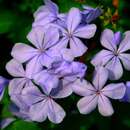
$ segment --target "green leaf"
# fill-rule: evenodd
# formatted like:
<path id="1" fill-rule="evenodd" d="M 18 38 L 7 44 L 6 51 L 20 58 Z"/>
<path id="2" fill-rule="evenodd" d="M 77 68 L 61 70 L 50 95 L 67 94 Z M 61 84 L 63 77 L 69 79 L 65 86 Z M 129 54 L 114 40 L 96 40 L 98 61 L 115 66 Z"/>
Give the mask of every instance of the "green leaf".
<path id="1" fill-rule="evenodd" d="M 81 6 L 82 4 L 73 0 L 57 0 L 57 3 L 59 7 L 61 12 L 68 12 L 69 9 L 73 7 L 81 8 Z"/>
<path id="2" fill-rule="evenodd" d="M 42 130 L 41 127 L 40 129 L 36 123 L 28 122 L 20 120 L 18 120 L 16 121 L 10 125 L 9 124 L 9 128 L 8 126 L 5 130 Z"/>
<path id="3" fill-rule="evenodd" d="M 4 118 L 12 116 L 11 112 L 9 110 L 10 100 L 8 94 L 8 88 L 6 88 L 5 91 L 3 98 L 1 102 L 2 106 L 1 114 L 1 118 Z"/>
<path id="4" fill-rule="evenodd" d="M 128 119 L 126 120 L 125 121 L 124 119 L 123 124 L 130 128 L 130 120 Z"/>
<path id="5" fill-rule="evenodd" d="M 10 31 L 12 27 L 12 26 L 15 22 L 17 16 L 12 12 L 10 11 L 0 10 L 0 35 L 2 33 L 6 33 Z"/>

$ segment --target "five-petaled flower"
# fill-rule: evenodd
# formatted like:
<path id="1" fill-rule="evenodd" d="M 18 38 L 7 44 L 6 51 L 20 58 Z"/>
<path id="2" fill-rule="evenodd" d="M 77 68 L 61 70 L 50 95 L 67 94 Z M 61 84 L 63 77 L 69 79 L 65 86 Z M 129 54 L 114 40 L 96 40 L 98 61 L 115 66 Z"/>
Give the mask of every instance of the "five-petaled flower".
<path id="1" fill-rule="evenodd" d="M 47 29 L 50 25 L 51 23 L 55 23 L 59 25 L 64 25 L 65 20 L 66 18 L 66 14 L 62 14 L 64 13 L 60 14 L 59 11 L 58 6 L 50 0 L 44 0 L 45 5 L 44 6 L 40 6 L 36 12 L 34 13 L 34 17 L 35 21 L 33 23 L 33 27 L 40 26 L 44 26 L 44 29 Z"/>
<path id="2" fill-rule="evenodd" d="M 94 76 L 92 83 L 92 84 L 88 82 L 85 80 L 78 80 L 73 84 L 73 88 L 74 92 L 81 96 L 85 96 L 82 98 L 81 98 L 77 104 L 78 108 L 80 112 L 80 113 L 85 114 L 89 114 L 91 112 L 98 106 L 98 109 L 100 113 L 104 116 L 110 116 L 112 115 L 114 111 L 112 107 L 111 103 L 108 98 L 108 97 L 114 99 L 120 99 L 124 96 L 125 92 L 126 89 L 124 84 L 122 83 L 114 83 L 107 85 L 104 87 L 105 84 L 108 79 L 108 72 L 105 68 L 101 66 L 102 67 L 97 67 L 95 71 Z"/>
<path id="3" fill-rule="evenodd" d="M 111 30 L 107 29 L 105 29 L 102 34 L 101 38 L 101 42 L 102 46 L 106 48 L 107 49 L 104 49 L 97 54 L 96 55 L 92 60 L 91 62 L 94 66 L 101 65 L 105 66 L 109 71 L 109 78 L 112 80 L 116 80 L 120 78 L 123 74 L 123 70 L 122 66 L 123 63 L 123 65 L 126 70 L 130 70 L 130 54 L 124 52 L 130 50 L 130 31 L 128 31 L 122 36 L 120 32 L 118 32 L 114 34 Z M 122 64 L 121 63 L 122 61 Z"/>
<path id="4" fill-rule="evenodd" d="M 30 66 L 28 65 L 27 64 L 26 69 L 25 71 L 23 65 L 16 60 L 14 59 L 12 59 L 12 60 L 8 62 L 6 66 L 6 71 L 7 69 L 8 73 L 14 77 L 11 81 L 10 79 L 9 86 L 9 93 L 10 97 L 12 95 L 14 95 L 15 98 L 15 94 L 20 94 L 22 92 L 23 88 L 28 87 L 33 85 L 33 82 L 31 81 L 32 77 L 32 71 L 30 71 Z"/>
<path id="5" fill-rule="evenodd" d="M 65 98 L 66 97 L 69 95 L 69 89 L 66 89 L 66 87 L 55 88 L 58 90 L 53 89 L 50 93 L 44 93 L 44 89 L 43 91 L 42 86 L 39 90 L 37 86 L 31 86 L 23 89 L 22 94 L 17 97 L 18 98 L 16 102 L 19 102 L 18 106 L 18 108 L 20 103 L 20 108 L 22 109 L 27 109 L 23 107 L 27 107 L 28 109 L 28 114 L 26 113 L 27 114 L 29 119 L 33 121 L 42 122 L 48 117 L 49 120 L 54 123 L 60 123 L 66 115 L 65 112 L 53 99 Z M 24 104 L 26 104 L 27 105 L 22 105 Z M 22 100 L 22 104 L 21 103 Z"/>
<path id="6" fill-rule="evenodd" d="M 82 42 L 79 38 L 88 39 L 92 38 L 95 34 L 96 30 L 96 25 L 94 24 L 81 25 L 82 17 L 82 16 L 79 9 L 75 8 L 71 8 L 68 14 L 66 20 L 66 22 L 65 26 L 53 25 L 51 26 L 54 26 L 60 29 L 62 33 L 63 39 L 62 37 L 61 44 L 63 44 L 63 46 L 67 47 L 69 43 L 69 45 L 70 49 L 75 57 L 78 57 L 82 55 L 86 52 L 87 48 Z"/>
<path id="7" fill-rule="evenodd" d="M 39 72 L 43 66 L 49 67 L 53 61 L 54 61 L 60 58 L 58 57 L 63 57 L 65 59 L 69 59 L 70 56 L 71 58 L 70 59 L 73 59 L 73 56 L 69 53 L 69 56 L 66 52 L 67 49 L 63 48 L 58 44 L 59 38 L 59 33 L 57 29 L 55 28 L 50 28 L 46 31 L 44 33 L 44 29 L 41 27 L 34 27 L 30 33 L 29 33 L 27 37 L 30 42 L 36 47 L 34 48 L 31 46 L 21 43 L 16 44 L 13 48 L 11 53 L 13 57 L 21 63 L 29 62 L 28 63 L 30 67 L 30 70 L 33 70 L 33 73 Z M 59 47 L 61 49 L 58 51 Z M 68 57 L 66 56 L 67 54 L 68 56 Z"/>

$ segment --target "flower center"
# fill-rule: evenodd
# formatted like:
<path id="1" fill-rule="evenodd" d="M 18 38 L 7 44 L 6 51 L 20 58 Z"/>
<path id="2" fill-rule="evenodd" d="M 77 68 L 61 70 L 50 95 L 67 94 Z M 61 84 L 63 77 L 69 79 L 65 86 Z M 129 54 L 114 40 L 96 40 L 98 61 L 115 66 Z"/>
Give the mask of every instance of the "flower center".
<path id="1" fill-rule="evenodd" d="M 45 50 L 43 49 L 39 49 L 39 53 L 44 53 Z"/>
<path id="2" fill-rule="evenodd" d="M 52 98 L 49 94 L 47 97 L 48 99 L 52 99 Z"/>
<path id="3" fill-rule="evenodd" d="M 118 50 L 117 52 L 116 50 L 114 53 L 115 56 L 118 56 L 119 54 Z"/>
<path id="4" fill-rule="evenodd" d="M 100 95 L 101 93 L 100 89 L 99 91 L 98 89 L 96 92 L 96 95 Z"/>
<path id="5" fill-rule="evenodd" d="M 69 39 L 73 37 L 72 33 L 68 33 L 68 37 Z"/>

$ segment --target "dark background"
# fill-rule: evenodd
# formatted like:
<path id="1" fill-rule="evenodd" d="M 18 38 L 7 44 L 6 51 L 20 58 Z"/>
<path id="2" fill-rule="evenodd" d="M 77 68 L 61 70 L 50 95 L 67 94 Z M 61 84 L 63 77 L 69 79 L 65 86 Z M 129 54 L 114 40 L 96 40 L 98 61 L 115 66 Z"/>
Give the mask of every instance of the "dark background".
<path id="1" fill-rule="evenodd" d="M 112 117 L 103 117 L 99 114 L 97 110 L 88 115 L 80 115 L 76 107 L 76 103 L 80 97 L 73 95 L 68 98 L 58 101 L 65 110 L 67 114 L 66 118 L 64 120 L 61 124 L 55 125 L 47 121 L 40 123 L 29 123 L 18 119 L 5 130 L 65 130 L 130 130 L 130 104 L 117 101 L 112 101 L 115 112 Z M 12 48 L 14 44 L 18 42 L 29 43 L 26 38 L 26 36 L 30 30 L 33 20 L 33 14 L 39 6 L 43 4 L 43 0 L 0 0 L 0 75 L 10 79 L 11 78 L 6 71 L 5 68 L 6 63 L 11 59 L 10 53 Z M 95 37 L 87 42 L 89 49 L 88 51 L 80 60 L 85 62 L 88 66 L 88 73 L 87 77 L 90 81 L 91 75 L 93 68 L 89 62 L 96 52 L 98 52 L 101 48 L 99 38 L 102 31 L 106 28 L 110 28 L 115 31 L 125 32 L 126 30 L 130 30 L 130 5 L 129 0 L 56 0 L 53 2 L 57 3 L 60 9 L 60 12 L 66 12 L 72 7 L 76 7 L 80 8 L 84 3 L 93 7 L 101 7 L 103 10 L 103 14 L 93 23 L 97 23 L 98 29 Z M 12 116 L 8 109 L 10 102 L 6 89 L 6 91 L 4 98 L 0 104 L 1 111 L 0 118 L 4 118 Z M 124 81 L 130 81 L 130 72 L 125 71 L 123 77 L 117 82 Z"/>

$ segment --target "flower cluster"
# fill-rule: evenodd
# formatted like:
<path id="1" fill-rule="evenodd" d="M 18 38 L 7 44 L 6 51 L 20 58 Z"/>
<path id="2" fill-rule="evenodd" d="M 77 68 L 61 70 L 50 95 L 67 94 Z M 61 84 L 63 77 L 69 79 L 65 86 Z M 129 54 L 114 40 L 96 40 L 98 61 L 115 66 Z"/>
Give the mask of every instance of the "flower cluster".
<path id="1" fill-rule="evenodd" d="M 130 49 L 130 32 L 128 31 L 123 36 L 120 32 L 114 33 L 108 29 L 104 30 L 101 36 L 101 42 L 102 46 L 106 48 L 101 51 L 93 58 L 91 62 L 95 69 L 93 76 L 92 84 L 85 79 L 85 75 L 87 68 L 86 64 L 77 61 L 77 57 L 82 56 L 87 50 L 87 46 L 83 43 L 83 39 L 89 39 L 94 37 L 97 28 L 95 24 L 92 24 L 92 21 L 96 19 L 102 12 L 102 10 L 98 8 L 95 9 L 87 6 L 83 6 L 84 11 L 81 11 L 77 8 L 71 8 L 69 12 L 65 14 L 60 14 L 57 5 L 50 0 L 44 0 L 45 5 L 40 7 L 34 14 L 34 21 L 32 25 L 32 29 L 27 36 L 27 38 L 33 45 L 28 45 L 23 43 L 19 43 L 15 44 L 12 50 L 11 55 L 13 59 L 7 63 L 6 68 L 9 74 L 13 76 L 13 78 L 9 83 L 9 93 L 12 103 L 11 108 L 10 108 L 13 114 L 25 120 L 30 121 L 43 122 L 48 118 L 52 122 L 56 124 L 62 122 L 66 114 L 64 110 L 60 105 L 56 103 L 56 100 L 64 98 L 70 96 L 73 92 L 84 97 L 79 100 L 77 104 L 80 113 L 87 114 L 94 110 L 97 106 L 100 113 L 104 116 L 108 116 L 112 115 L 114 111 L 111 104 L 110 100 L 108 98 L 125 100 L 129 100 L 127 88 L 128 82 L 126 86 L 124 83 L 110 83 L 109 85 L 105 85 L 108 79 L 113 80 L 119 79 L 123 75 L 123 71 L 122 64 L 126 70 L 130 70 L 130 54 L 124 53 Z"/>

